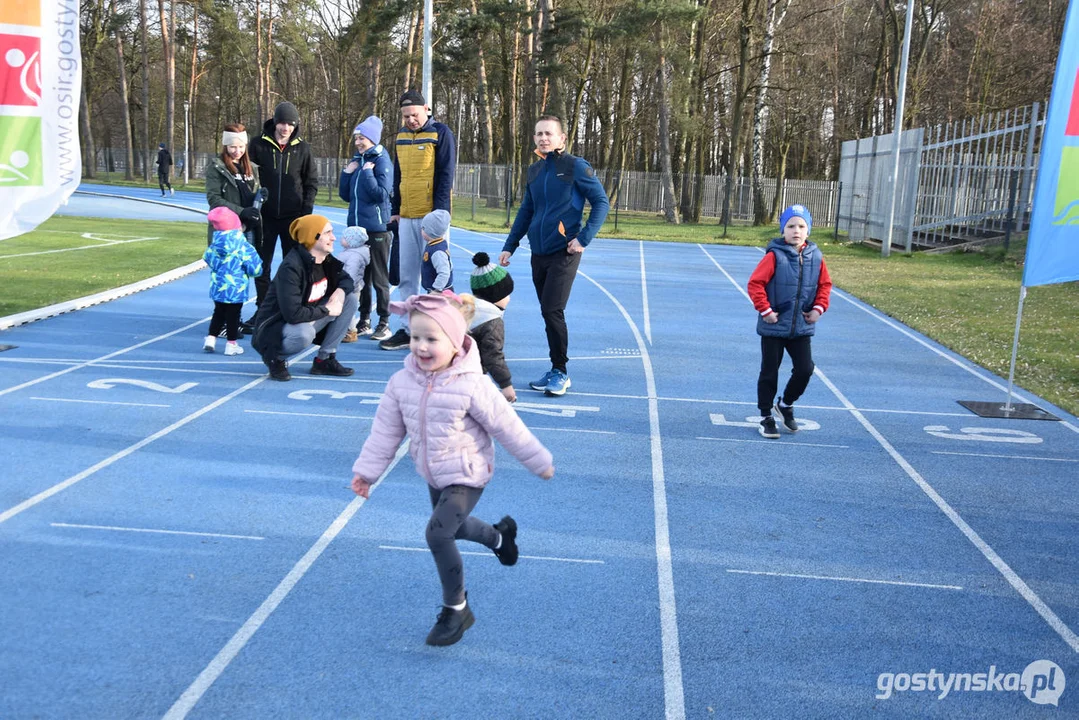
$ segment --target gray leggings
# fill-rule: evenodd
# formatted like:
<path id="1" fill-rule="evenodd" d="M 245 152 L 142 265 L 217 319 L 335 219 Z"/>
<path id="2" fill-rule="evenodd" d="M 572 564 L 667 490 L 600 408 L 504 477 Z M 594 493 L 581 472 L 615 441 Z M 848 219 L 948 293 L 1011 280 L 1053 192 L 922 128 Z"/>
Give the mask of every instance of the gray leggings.
<path id="1" fill-rule="evenodd" d="M 453 485 L 441 490 L 428 487 L 432 503 L 433 511 L 426 529 L 426 539 L 435 561 L 443 591 L 443 603 L 448 606 L 462 604 L 465 600 L 463 562 L 455 541 L 459 539 L 472 541 L 490 548 L 494 547 L 498 540 L 498 532 L 489 524 L 470 516 L 484 489 L 458 485 Z"/>

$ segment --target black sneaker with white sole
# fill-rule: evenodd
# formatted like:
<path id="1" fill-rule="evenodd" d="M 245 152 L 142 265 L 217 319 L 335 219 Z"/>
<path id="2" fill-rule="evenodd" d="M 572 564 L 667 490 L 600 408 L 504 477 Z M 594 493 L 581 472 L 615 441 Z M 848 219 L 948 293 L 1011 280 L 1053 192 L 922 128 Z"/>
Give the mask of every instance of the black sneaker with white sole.
<path id="1" fill-rule="evenodd" d="M 771 439 L 778 439 L 780 436 L 774 417 L 770 415 L 762 417 L 758 430 L 761 436 Z"/>
<path id="2" fill-rule="evenodd" d="M 502 564 L 506 566 L 511 566 L 515 565 L 518 559 L 518 548 L 515 541 L 517 534 L 517 525 L 513 517 L 506 515 L 500 521 L 493 526 L 500 534 L 501 538 L 501 542 L 500 547 L 492 550 Z"/>
<path id="3" fill-rule="evenodd" d="M 777 401 L 775 405 L 775 409 L 780 414 L 784 427 L 786 427 L 789 432 L 794 433 L 798 432 L 799 427 L 794 415 L 792 406 L 783 406 Z"/>
<path id="4" fill-rule="evenodd" d="M 410 337 L 409 332 L 402 328 L 388 338 L 379 342 L 380 349 L 385 350 L 393 350 L 408 349 L 410 342 Z"/>

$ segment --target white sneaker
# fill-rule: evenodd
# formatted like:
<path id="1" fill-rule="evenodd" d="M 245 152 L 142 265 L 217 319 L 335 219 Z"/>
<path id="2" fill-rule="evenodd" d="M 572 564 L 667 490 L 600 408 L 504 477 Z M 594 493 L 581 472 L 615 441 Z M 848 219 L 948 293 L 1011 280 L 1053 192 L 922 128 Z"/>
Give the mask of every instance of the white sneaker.
<path id="1" fill-rule="evenodd" d="M 244 353 L 244 349 L 235 342 L 227 342 L 224 354 L 228 356 L 240 355 Z"/>
<path id="2" fill-rule="evenodd" d="M 171 188 L 170 189 L 170 196 L 174 196 L 175 194 L 175 190 Z"/>
<path id="3" fill-rule="evenodd" d="M 210 335 L 206 335 L 203 348 L 204 352 L 211 353 L 215 352 L 216 340 L 216 336 Z"/>

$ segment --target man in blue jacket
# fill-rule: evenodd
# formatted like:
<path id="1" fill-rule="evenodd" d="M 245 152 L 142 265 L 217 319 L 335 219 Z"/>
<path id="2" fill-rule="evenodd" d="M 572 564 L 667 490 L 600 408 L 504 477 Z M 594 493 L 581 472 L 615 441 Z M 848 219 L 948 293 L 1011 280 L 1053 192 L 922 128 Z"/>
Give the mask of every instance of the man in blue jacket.
<path id="1" fill-rule="evenodd" d="M 544 114 L 536 123 L 534 137 L 536 153 L 541 159 L 528 168 L 525 194 L 500 256 L 500 265 L 507 266 L 522 237 L 527 234 L 531 249 L 532 275 L 545 325 L 552 368 L 538 380 L 529 383 L 530 387 L 551 396 L 562 396 L 571 385 L 567 370 L 568 332 L 564 312 L 583 252 L 602 226 L 609 209 L 607 194 L 588 161 L 565 152 L 566 137 L 560 118 Z M 581 223 L 586 199 L 591 209 L 583 229 Z"/>
<path id="2" fill-rule="evenodd" d="M 364 271 L 364 287 L 360 290 L 358 335 L 370 335 L 372 340 L 381 341 L 391 337 L 388 324 L 390 287 L 388 275 L 391 233 L 386 230 L 391 215 L 390 202 L 394 184 L 393 161 L 380 143 L 383 127 L 381 119 L 373 115 L 360 122 L 353 131 L 356 154 L 342 172 L 339 183 L 339 197 L 349 203 L 347 225 L 363 227 L 367 232 L 369 240 L 370 260 Z M 378 322 L 373 331 L 369 321 L 371 309 L 371 286 L 375 291 Z"/>

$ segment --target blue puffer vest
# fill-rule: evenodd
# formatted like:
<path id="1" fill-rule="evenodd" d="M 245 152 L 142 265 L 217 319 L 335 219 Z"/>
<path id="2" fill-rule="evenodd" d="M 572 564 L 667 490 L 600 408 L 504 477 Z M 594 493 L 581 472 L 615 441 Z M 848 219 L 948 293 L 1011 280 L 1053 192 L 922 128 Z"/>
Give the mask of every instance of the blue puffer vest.
<path id="1" fill-rule="evenodd" d="M 428 243 L 425 248 L 422 258 L 421 271 L 421 287 L 425 289 L 429 289 L 433 288 L 438 272 L 431 260 L 432 255 L 436 252 L 445 252 L 448 260 L 450 260 L 450 280 L 445 289 L 453 290 L 452 261 L 450 259 L 448 242 L 443 238 Z"/>
<path id="2" fill-rule="evenodd" d="M 800 255 L 796 249 L 784 242 L 782 238 L 776 238 L 768 245 L 767 252 L 774 252 L 776 263 L 773 279 L 765 286 L 770 305 L 779 317 L 775 324 L 768 324 L 759 316 L 757 323 L 757 333 L 762 336 L 785 337 L 812 336 L 815 332 L 815 324 L 806 323 L 801 313 L 810 311 L 817 292 L 822 260 L 822 255 L 818 247 L 811 241 L 807 241 Z"/>

